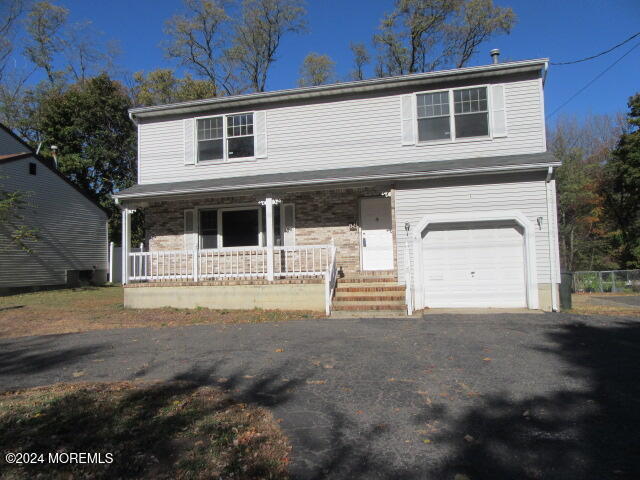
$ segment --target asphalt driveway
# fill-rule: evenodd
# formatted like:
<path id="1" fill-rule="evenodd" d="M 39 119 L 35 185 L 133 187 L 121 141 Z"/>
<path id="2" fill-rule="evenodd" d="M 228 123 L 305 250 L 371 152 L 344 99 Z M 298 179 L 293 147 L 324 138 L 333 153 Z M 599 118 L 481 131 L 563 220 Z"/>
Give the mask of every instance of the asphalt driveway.
<path id="1" fill-rule="evenodd" d="M 551 314 L 434 315 L 419 319 L 367 319 L 315 320 L 247 325 L 218 325 L 155 329 L 131 329 L 0 340 L 0 385 L 5 389 L 71 381 L 186 379 L 226 387 L 238 398 L 271 408 L 293 444 L 291 473 L 298 478 L 376 478 L 493 479 L 640 478 L 640 319 Z"/>

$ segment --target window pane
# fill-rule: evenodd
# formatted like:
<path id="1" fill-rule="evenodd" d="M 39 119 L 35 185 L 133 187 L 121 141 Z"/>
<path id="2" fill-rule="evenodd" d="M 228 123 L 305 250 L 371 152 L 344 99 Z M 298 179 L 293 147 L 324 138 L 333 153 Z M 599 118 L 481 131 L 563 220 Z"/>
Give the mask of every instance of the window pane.
<path id="1" fill-rule="evenodd" d="M 223 122 L 222 117 L 212 117 L 214 118 L 198 119 L 197 123 L 198 131 L 198 140 L 206 140 L 219 139 L 223 137 Z"/>
<path id="2" fill-rule="evenodd" d="M 488 135 L 488 113 L 476 113 L 472 114 L 455 115 L 456 135 L 457 138 L 484 136 Z"/>
<path id="3" fill-rule="evenodd" d="M 212 160 L 216 160 L 223 159 L 223 139 L 218 139 L 216 140 L 207 140 L 198 142 L 198 160 L 201 161 Z"/>
<path id="4" fill-rule="evenodd" d="M 227 211 L 222 211 L 223 237 L 223 247 L 258 246 L 259 232 L 258 209 L 251 210 Z"/>
<path id="5" fill-rule="evenodd" d="M 248 137 L 228 138 L 228 158 L 235 158 L 250 157 L 254 156 L 254 136 Z"/>
<path id="6" fill-rule="evenodd" d="M 449 115 L 449 105 L 448 92 L 438 92 L 434 93 L 421 94 L 417 96 L 418 118 L 425 118 Z"/>
<path id="7" fill-rule="evenodd" d="M 253 114 L 242 114 L 238 115 L 232 115 L 227 117 L 227 135 L 230 137 L 238 136 L 253 135 Z"/>
<path id="8" fill-rule="evenodd" d="M 450 139 L 450 120 L 448 116 L 444 117 L 418 119 L 419 141 L 426 141 L 442 139 Z"/>
<path id="9" fill-rule="evenodd" d="M 206 249 L 213 248 L 217 248 L 217 210 L 206 210 L 204 211 L 200 211 L 200 226 L 201 248 Z"/>
<path id="10" fill-rule="evenodd" d="M 487 111 L 487 96 L 486 87 L 480 87 L 478 88 L 460 90 L 454 90 L 454 110 L 456 114 L 461 113 L 469 113 Z"/>

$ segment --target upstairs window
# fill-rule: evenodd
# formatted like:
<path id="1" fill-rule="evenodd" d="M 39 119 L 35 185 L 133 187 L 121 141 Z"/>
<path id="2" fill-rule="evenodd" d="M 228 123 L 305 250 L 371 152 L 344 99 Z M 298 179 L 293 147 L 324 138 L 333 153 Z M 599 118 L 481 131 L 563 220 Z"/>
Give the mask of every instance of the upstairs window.
<path id="1" fill-rule="evenodd" d="M 461 138 L 487 136 L 489 133 L 488 122 L 488 112 L 487 91 L 486 87 L 475 88 L 458 90 L 454 90 L 453 94 L 454 100 L 455 126 L 456 137 Z"/>
<path id="2" fill-rule="evenodd" d="M 254 122 L 252 113 L 248 113 L 197 119 L 197 143 L 198 161 L 210 161 L 246 158 L 254 156 Z"/>
<path id="3" fill-rule="evenodd" d="M 446 91 L 419 95 L 417 99 L 418 135 L 419 141 L 429 141 L 436 140 L 451 139 L 449 99 L 449 93 Z"/>
<path id="4" fill-rule="evenodd" d="M 417 94 L 418 141 L 423 142 L 453 140 L 461 138 L 484 137 L 489 136 L 489 119 L 487 91 L 487 87 L 475 87 Z"/>
<path id="5" fill-rule="evenodd" d="M 214 118 L 198 119 L 198 161 L 217 160 L 224 159 L 224 144 L 223 135 L 224 131 L 223 124 L 223 117 L 212 117 Z"/>

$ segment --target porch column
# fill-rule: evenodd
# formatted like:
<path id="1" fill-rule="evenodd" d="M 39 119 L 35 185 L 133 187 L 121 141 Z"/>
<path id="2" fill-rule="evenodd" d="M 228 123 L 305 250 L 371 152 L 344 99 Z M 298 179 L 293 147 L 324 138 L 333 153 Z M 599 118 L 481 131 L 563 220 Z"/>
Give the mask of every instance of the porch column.
<path id="1" fill-rule="evenodd" d="M 265 202 L 266 210 L 266 232 L 267 240 L 266 238 L 267 254 L 267 278 L 270 282 L 274 280 L 274 247 L 273 243 L 274 235 L 273 212 L 273 206 L 274 202 L 272 196 L 267 197 Z"/>
<path id="2" fill-rule="evenodd" d="M 122 260 L 122 283 L 123 285 L 128 283 L 130 273 L 129 270 L 130 263 L 129 256 L 131 245 L 131 216 L 132 210 L 123 207 L 122 212 L 122 228 L 121 226 L 122 234 L 121 250 Z"/>

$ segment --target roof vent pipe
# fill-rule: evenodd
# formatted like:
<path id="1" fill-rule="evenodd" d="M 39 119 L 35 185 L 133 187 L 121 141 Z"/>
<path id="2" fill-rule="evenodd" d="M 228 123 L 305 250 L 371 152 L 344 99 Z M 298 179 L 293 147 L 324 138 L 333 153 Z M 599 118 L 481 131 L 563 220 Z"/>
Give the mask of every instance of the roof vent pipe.
<path id="1" fill-rule="evenodd" d="M 53 144 L 50 148 L 52 153 L 52 155 L 56 169 L 58 168 L 58 164 L 57 153 L 58 147 L 54 145 Z"/>
<path id="2" fill-rule="evenodd" d="M 496 64 L 500 63 L 499 62 L 500 49 L 492 49 L 490 52 L 493 62 L 491 63 Z"/>

